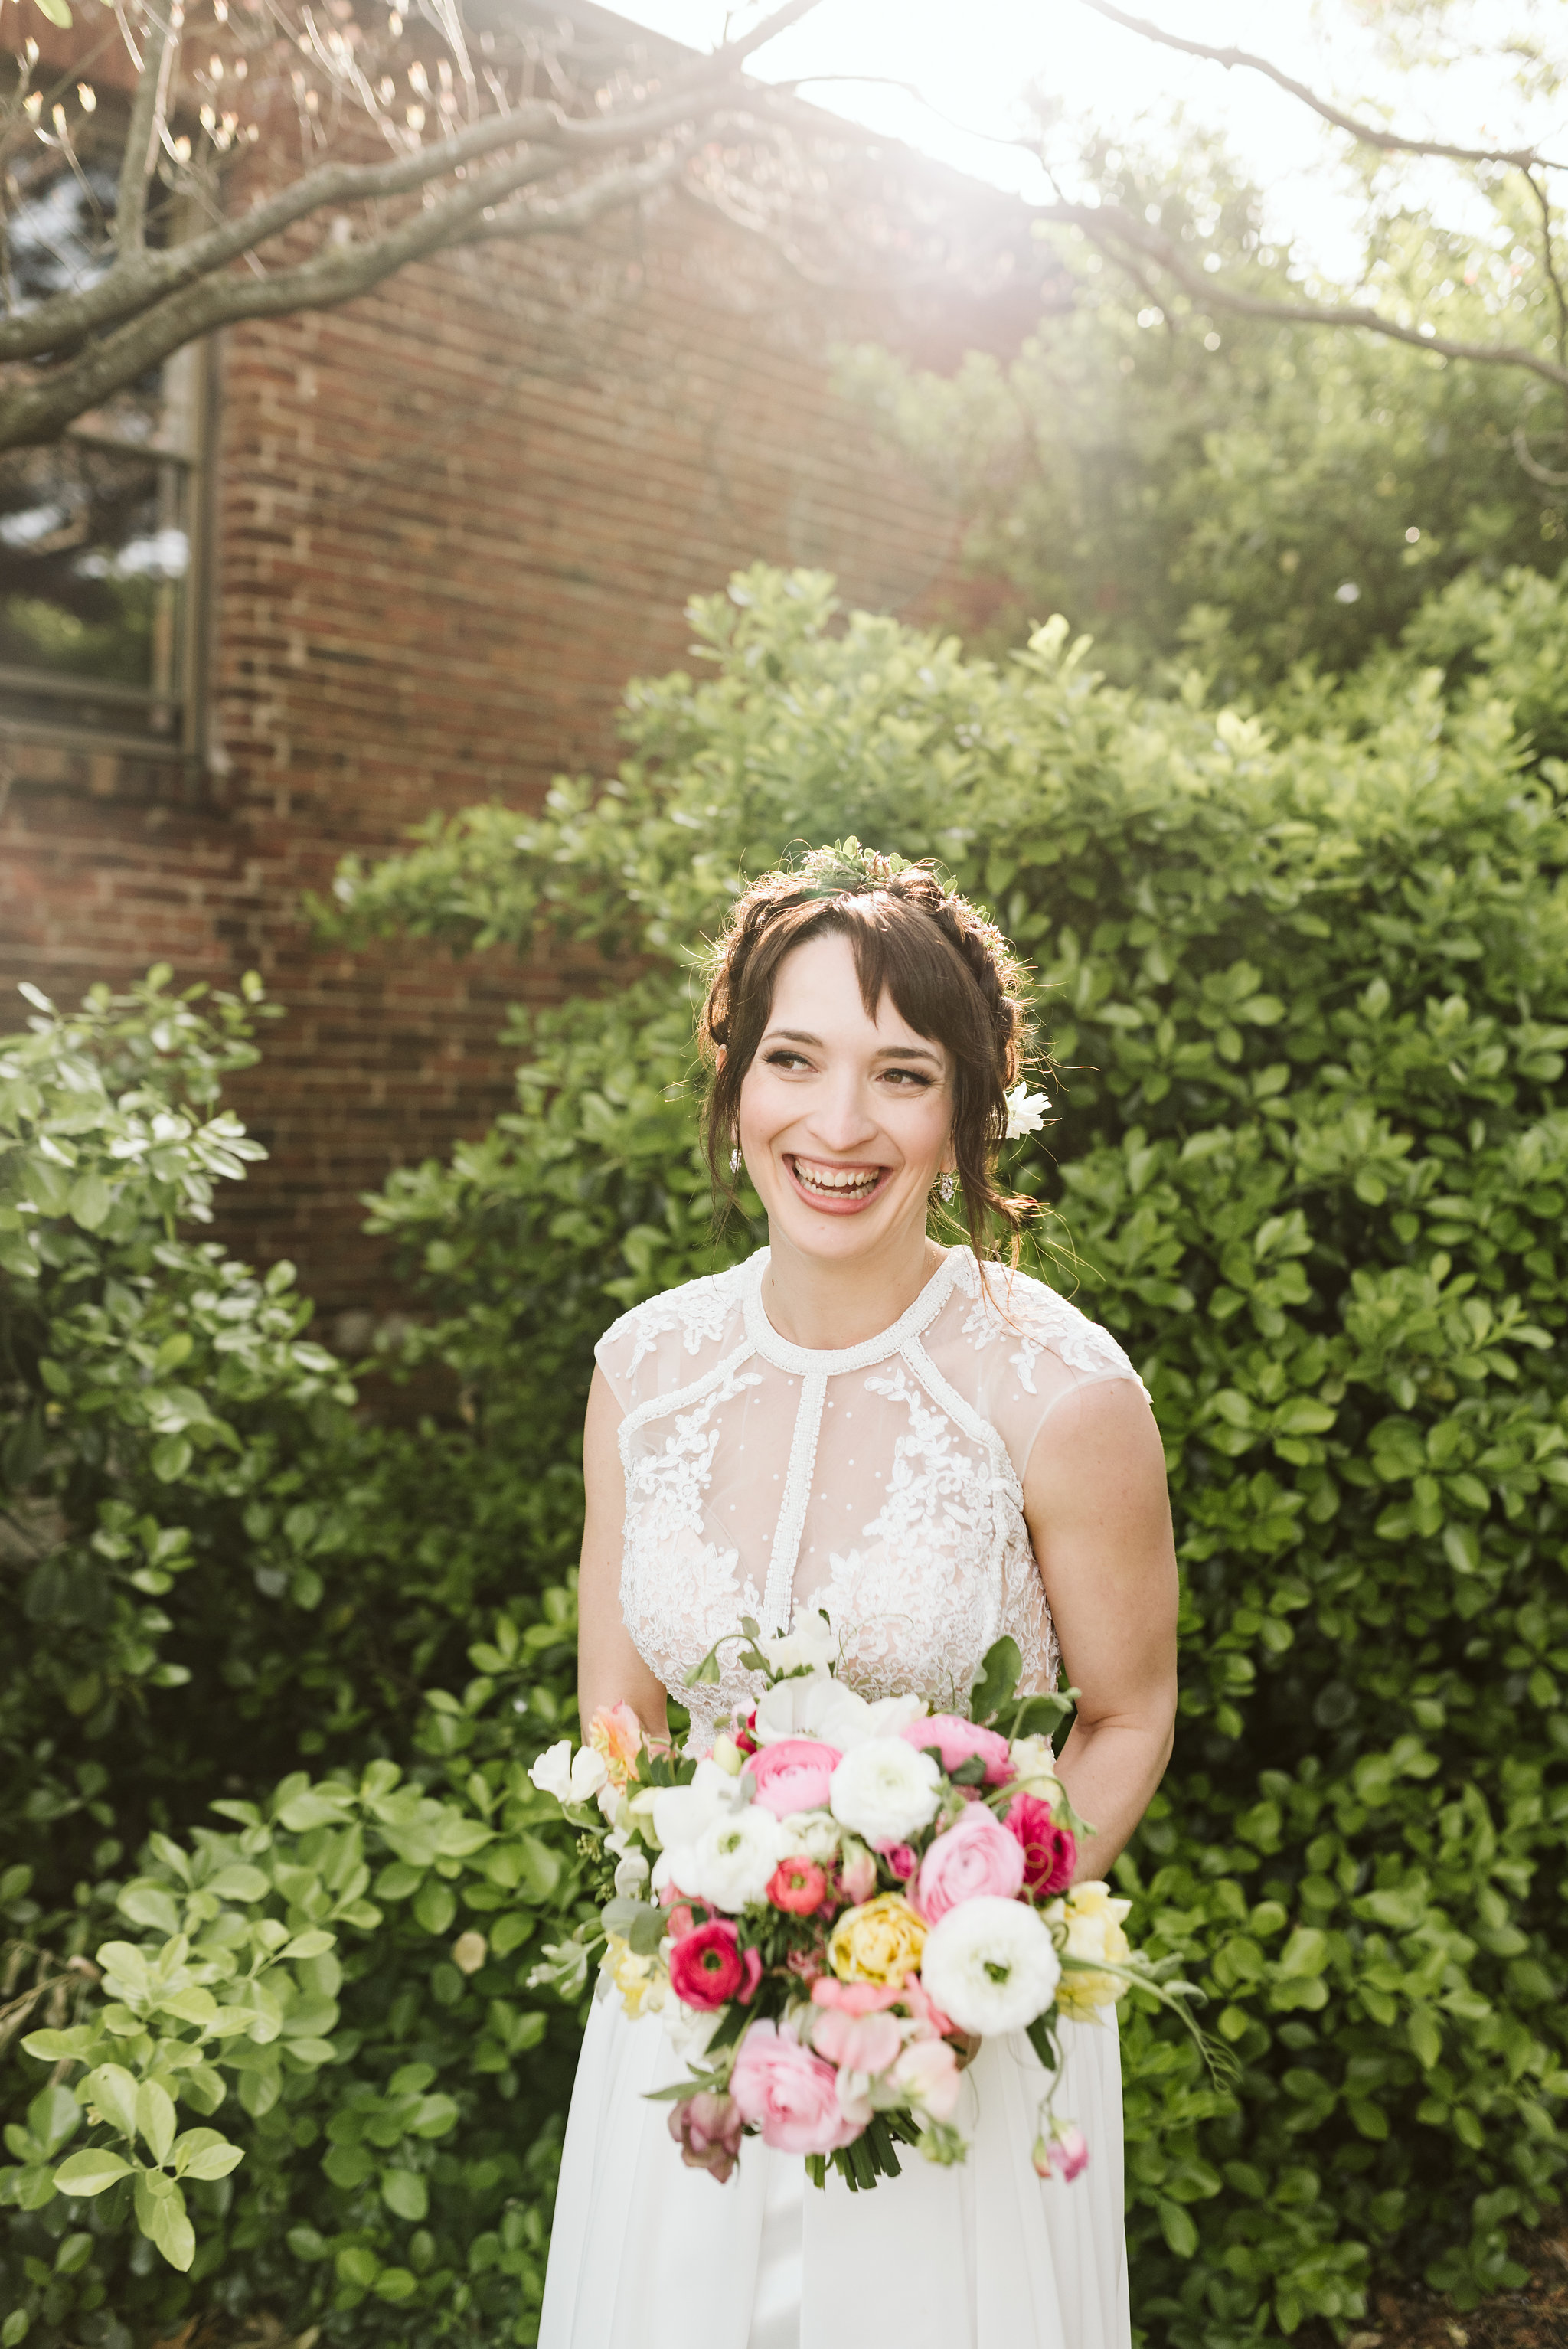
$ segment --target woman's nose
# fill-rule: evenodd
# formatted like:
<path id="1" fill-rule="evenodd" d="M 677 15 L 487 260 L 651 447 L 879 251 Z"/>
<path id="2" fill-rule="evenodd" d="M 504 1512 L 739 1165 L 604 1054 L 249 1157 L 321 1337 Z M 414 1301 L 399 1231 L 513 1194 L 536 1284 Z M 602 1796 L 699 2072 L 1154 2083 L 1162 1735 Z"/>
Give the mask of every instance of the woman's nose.
<path id="1" fill-rule="evenodd" d="M 859 1081 L 847 1077 L 830 1081 L 816 1103 L 810 1122 L 814 1135 L 825 1151 L 846 1155 L 865 1143 L 876 1132 L 876 1122 Z"/>

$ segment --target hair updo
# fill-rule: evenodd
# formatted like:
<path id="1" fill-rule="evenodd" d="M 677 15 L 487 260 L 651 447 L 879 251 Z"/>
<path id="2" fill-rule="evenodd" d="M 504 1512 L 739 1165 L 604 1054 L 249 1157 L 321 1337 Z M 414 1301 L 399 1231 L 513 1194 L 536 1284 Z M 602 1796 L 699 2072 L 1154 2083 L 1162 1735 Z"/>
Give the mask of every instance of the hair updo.
<path id="1" fill-rule="evenodd" d="M 1028 1035 L 1020 967 L 999 930 L 941 880 L 929 859 L 913 863 L 867 851 L 852 840 L 808 853 L 798 867 L 779 869 L 755 881 L 739 898 L 712 951 L 697 1040 L 709 1077 L 705 1107 L 705 1146 L 721 1216 L 735 1204 L 736 1187 L 729 1160 L 737 1127 L 741 1087 L 769 1021 L 779 967 L 793 948 L 821 934 L 842 934 L 851 943 L 863 1006 L 873 1019 L 884 990 L 914 1032 L 948 1049 L 954 1070 L 953 1146 L 968 1234 L 976 1256 L 985 1255 L 988 1224 L 1000 1222 L 1013 1244 L 1036 1203 L 1001 1189 L 996 1182 L 996 1154 L 1008 1131 L 1007 1093 L 1021 1078 Z"/>

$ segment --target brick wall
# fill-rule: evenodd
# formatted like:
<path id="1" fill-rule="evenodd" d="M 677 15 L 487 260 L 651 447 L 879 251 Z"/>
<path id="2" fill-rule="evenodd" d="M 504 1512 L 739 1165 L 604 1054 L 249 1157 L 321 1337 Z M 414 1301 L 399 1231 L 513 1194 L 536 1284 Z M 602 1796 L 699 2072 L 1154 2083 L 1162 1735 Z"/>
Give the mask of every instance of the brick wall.
<path id="1" fill-rule="evenodd" d="M 385 850 L 418 817 L 493 796 L 526 807 L 558 771 L 603 771 L 615 756 L 615 704 L 626 679 L 684 657 L 683 603 L 754 558 L 830 567 L 852 603 L 921 617 L 959 596 L 952 518 L 872 448 L 865 425 L 831 394 L 826 348 L 845 325 L 740 234 L 674 197 L 656 214 L 582 246 L 490 246 L 420 265 L 342 310 L 232 329 L 219 352 L 209 772 L 11 741 L 0 747 L 0 1008 L 23 977 L 68 1003 L 96 977 L 119 981 L 157 959 L 222 984 L 255 967 L 287 1010 L 234 1099 L 273 1154 L 225 1211 L 222 1237 L 256 1262 L 289 1256 L 330 1311 L 385 1301 L 387 1267 L 359 1230 L 358 1193 L 485 1123 L 511 1093 L 495 1038 L 508 999 L 554 993 L 560 974 L 497 956 L 460 962 L 420 946 L 354 956 L 315 946 L 299 907 L 346 852 Z"/>

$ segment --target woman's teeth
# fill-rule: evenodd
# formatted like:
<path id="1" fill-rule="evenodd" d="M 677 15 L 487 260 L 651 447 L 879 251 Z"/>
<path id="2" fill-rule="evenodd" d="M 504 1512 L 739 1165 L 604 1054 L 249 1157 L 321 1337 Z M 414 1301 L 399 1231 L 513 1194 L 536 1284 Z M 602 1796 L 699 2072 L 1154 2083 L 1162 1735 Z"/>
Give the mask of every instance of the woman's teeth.
<path id="1" fill-rule="evenodd" d="M 875 1188 L 881 1178 L 882 1169 L 838 1169 L 826 1166 L 811 1167 L 798 1159 L 794 1163 L 795 1174 L 804 1187 L 841 1197 L 866 1197 Z"/>

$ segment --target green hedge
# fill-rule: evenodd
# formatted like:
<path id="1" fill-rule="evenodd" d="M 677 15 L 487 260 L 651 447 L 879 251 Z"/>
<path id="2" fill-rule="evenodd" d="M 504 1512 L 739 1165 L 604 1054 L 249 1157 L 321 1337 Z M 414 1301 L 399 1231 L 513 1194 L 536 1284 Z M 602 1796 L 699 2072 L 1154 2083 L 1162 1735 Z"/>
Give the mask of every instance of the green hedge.
<path id="1" fill-rule="evenodd" d="M 284 1373 L 259 1413 L 297 1413 L 273 1467 L 333 1531 L 309 1583 L 211 1625 L 191 1588 L 277 1570 L 253 1516 L 161 1601 L 192 1683 L 141 1701 L 195 1730 L 140 1878 L 231 1864 L 189 1833 L 212 1794 L 255 1802 L 264 1913 L 338 1934 L 335 2061 L 283 2067 L 276 2106 L 212 2121 L 245 2149 L 182 2282 L 103 2198 L 16 2212 L 3 2281 L 25 2274 L 38 2341 L 120 2340 L 69 2297 L 80 2277 L 126 2324 L 264 2299 L 332 2342 L 531 2339 L 549 2153 L 573 2021 L 563 2012 L 502 2090 L 478 2063 L 492 1998 L 523 2017 L 527 1947 L 465 1976 L 449 1946 L 461 1926 L 571 1909 L 573 1855 L 529 1825 L 514 1768 L 564 1703 L 569 1594 L 549 1599 L 575 1532 L 577 1430 L 594 1335 L 622 1306 L 716 1262 L 690 1095 L 693 948 L 784 843 L 844 834 L 941 859 L 1002 918 L 1041 972 L 1061 1118 L 1016 1154 L 1015 1178 L 1050 1204 L 1045 1269 L 1123 1338 L 1150 1386 L 1166 1436 L 1184 1580 L 1182 1724 L 1168 1783 L 1122 1868 L 1144 1940 L 1198 1967 L 1242 2066 L 1238 2093 L 1220 2095 L 1154 2017 L 1128 2026 L 1130 2213 L 1138 2322 L 1177 2349 L 1221 2349 L 1362 2313 L 1372 2274 L 1419 2271 L 1464 2300 L 1511 2278 L 1505 2228 L 1538 2218 L 1564 2163 L 1562 1892 L 1568 1405 L 1561 1361 L 1568 972 L 1563 775 L 1519 732 L 1514 700 L 1547 732 L 1555 591 L 1527 580 L 1449 590 L 1428 640 L 1337 689 L 1298 677 L 1261 716 L 1109 691 L 1056 628 L 1000 669 L 886 621 L 835 616 L 826 581 L 757 571 L 693 613 L 704 672 L 632 689 L 627 762 L 610 784 L 560 783 L 537 822 L 498 807 L 430 827 L 405 857 L 340 879 L 338 927 L 585 948 L 605 957 L 604 988 L 514 1024 L 519 1104 L 485 1139 L 387 1184 L 372 1220 L 404 1242 L 430 1309 L 407 1349 L 460 1382 L 461 1424 L 398 1435 L 289 1398 Z M 305 1738 L 329 1808 L 417 1792 L 506 1846 L 533 1834 L 543 1857 L 510 1887 L 483 1874 L 488 1841 L 430 1861 L 417 1890 L 378 1853 L 362 1895 L 321 1889 L 322 1855 L 269 1788 Z M 450 2132 L 348 2184 L 320 2162 L 411 2062 L 456 2108 Z M 127 1860 L 86 1863 L 79 1892 L 41 1861 L 29 1939 L 62 1953 L 124 1934 Z M 45 1770 L 92 1767 L 95 1716 L 59 1709 Z M 404 2218 L 383 2174 L 429 2169 L 425 2222 Z M 110 1816 L 150 1815 L 142 1739 Z M 252 1728 L 253 1754 L 217 1735 L 225 1700 Z M 360 1898 L 407 1922 L 355 1922 Z M 506 2298 L 489 2246 L 511 2240 Z M 19 2106 L 45 2076 L 19 2060 Z"/>

